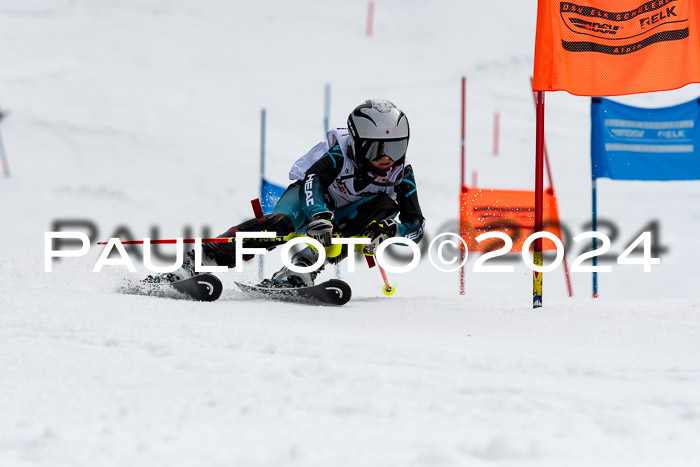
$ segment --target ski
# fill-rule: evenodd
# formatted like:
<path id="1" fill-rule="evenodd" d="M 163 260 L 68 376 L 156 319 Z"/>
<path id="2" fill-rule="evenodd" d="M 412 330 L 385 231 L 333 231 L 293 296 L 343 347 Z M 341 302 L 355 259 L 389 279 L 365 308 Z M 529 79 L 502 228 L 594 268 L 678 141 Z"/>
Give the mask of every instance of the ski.
<path id="1" fill-rule="evenodd" d="M 350 286 L 345 282 L 340 280 L 332 279 L 322 283 L 307 287 L 273 287 L 258 285 L 252 285 L 234 282 L 240 291 L 251 297 L 321 305 L 343 305 L 350 300 L 352 293 Z"/>
<path id="2" fill-rule="evenodd" d="M 172 282 L 150 282 L 142 281 L 136 282 L 127 280 L 119 290 L 121 293 L 179 299 L 185 299 L 201 301 L 215 301 L 220 297 L 223 291 L 223 287 L 221 282 L 215 275 L 204 273 L 183 280 Z"/>

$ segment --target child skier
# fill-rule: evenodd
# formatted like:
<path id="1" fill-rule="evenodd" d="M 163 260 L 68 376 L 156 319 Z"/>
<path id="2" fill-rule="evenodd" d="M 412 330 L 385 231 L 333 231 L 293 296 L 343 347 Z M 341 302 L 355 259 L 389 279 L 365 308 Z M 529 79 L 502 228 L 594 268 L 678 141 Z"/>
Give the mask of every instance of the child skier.
<path id="1" fill-rule="evenodd" d="M 381 242 L 391 237 L 400 236 L 419 242 L 423 234 L 424 220 L 418 200 L 416 184 L 413 172 L 405 157 L 410 134 L 408 120 L 404 113 L 388 100 L 373 98 L 355 108 L 348 118 L 348 129 L 335 129 L 328 132 L 327 140 L 318 144 L 296 162 L 290 172 L 290 179 L 295 180 L 286 190 L 271 213 L 246 221 L 227 230 L 219 237 L 233 237 L 237 231 L 274 232 L 280 237 L 306 228 L 306 234 L 328 247 L 334 234 L 343 237 L 363 235 L 372 241 L 364 247 L 364 254 L 372 255 Z M 202 246 L 202 264 L 235 267 L 235 243 L 207 243 Z M 282 287 L 311 286 L 322 267 L 311 273 L 299 273 L 284 267 L 263 283 L 267 286 Z M 194 270 L 194 251 L 190 250 L 180 269 L 172 273 L 149 277 L 148 281 L 169 282 L 185 279 L 197 274 Z M 318 260 L 318 251 L 308 246 L 292 256 L 291 261 L 295 266 L 310 266 Z M 271 249 L 278 245 L 262 239 L 246 239 L 246 247 Z M 336 263 L 348 255 L 347 245 L 343 245 L 343 253 L 326 261 Z M 393 220 L 398 214 L 401 222 Z"/>

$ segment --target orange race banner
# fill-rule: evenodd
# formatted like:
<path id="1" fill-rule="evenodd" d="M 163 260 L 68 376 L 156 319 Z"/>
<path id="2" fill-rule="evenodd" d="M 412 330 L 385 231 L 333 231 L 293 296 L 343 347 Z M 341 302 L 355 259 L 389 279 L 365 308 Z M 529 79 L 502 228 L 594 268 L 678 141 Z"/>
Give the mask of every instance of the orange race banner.
<path id="1" fill-rule="evenodd" d="M 468 188 L 461 193 L 460 208 L 460 218 L 461 226 L 460 230 L 470 252 L 485 252 L 503 247 L 503 240 L 492 239 L 481 242 L 476 242 L 476 237 L 484 233 L 495 231 L 505 232 L 513 240 L 512 253 L 521 252 L 525 240 L 534 232 L 535 192 L 522 190 L 502 190 L 479 188 Z M 543 199 L 544 207 L 543 216 L 544 231 L 552 233 L 562 240 L 556 197 L 551 187 L 545 190 Z M 543 239 L 542 244 L 543 250 L 555 250 L 557 246 L 553 242 L 547 239 Z"/>
<path id="2" fill-rule="evenodd" d="M 676 89 L 688 84 L 700 82 L 700 2 L 696 0 L 578 0 L 574 2 L 555 0 L 538 0 L 538 9 L 533 86 L 534 91 L 550 91 L 563 90 L 575 95 L 588 96 L 610 96 Z"/>

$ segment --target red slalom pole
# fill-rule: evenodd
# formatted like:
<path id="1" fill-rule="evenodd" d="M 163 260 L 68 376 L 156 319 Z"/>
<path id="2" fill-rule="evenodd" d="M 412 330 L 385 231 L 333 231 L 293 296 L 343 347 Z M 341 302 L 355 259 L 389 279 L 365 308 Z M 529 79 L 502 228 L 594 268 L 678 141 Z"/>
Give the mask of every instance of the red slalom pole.
<path id="1" fill-rule="evenodd" d="M 543 135 L 542 143 L 545 166 L 547 171 L 549 186 L 553 193 L 555 193 L 552 174 L 551 167 L 549 160 L 546 142 Z M 563 254 L 563 258 L 564 270 L 567 288 L 568 293 L 569 297 L 573 297 L 573 293 L 570 272 L 568 267 L 568 263 L 566 255 L 566 248 Z M 535 110 L 537 111 L 537 97 L 536 92 L 533 91 L 533 102 L 535 106 Z M 532 76 L 530 79 L 531 87 L 533 83 Z"/>
<path id="2" fill-rule="evenodd" d="M 2 167 L 3 172 L 5 177 L 10 177 L 10 172 L 9 163 L 7 157 L 1 134 L 0 135 L 0 159 Z M 0 111 L 0 121 L 6 115 Z"/>
<path id="3" fill-rule="evenodd" d="M 367 37 L 371 37 L 373 33 L 373 29 L 374 13 L 375 2 L 372 0 L 370 0 L 368 4 L 367 18 L 366 27 L 366 33 Z"/>
<path id="4" fill-rule="evenodd" d="M 549 181 L 549 185 L 554 189 L 553 180 L 552 174 L 547 151 L 546 142 L 543 135 L 543 139 L 542 143 L 543 145 L 544 159 Z M 537 92 L 533 91 L 533 102 L 535 106 L 535 110 L 537 111 Z M 531 87 L 533 84 L 533 80 L 531 76 L 530 79 Z"/>
<path id="5" fill-rule="evenodd" d="M 537 90 L 536 117 L 536 150 L 535 197 L 535 233 L 543 232 L 543 169 L 544 137 L 544 119 L 545 113 L 544 92 Z M 542 284 L 543 280 L 542 273 L 533 270 L 533 308 L 538 308 L 542 307 Z M 542 267 L 543 263 L 542 256 L 542 238 L 537 238 L 534 243 L 534 250 L 533 261 L 536 266 Z"/>
<path id="6" fill-rule="evenodd" d="M 494 118 L 493 141 L 493 155 L 496 156 L 499 154 L 499 145 L 500 119 L 500 115 L 497 110 L 494 114 Z"/>
<path id="7" fill-rule="evenodd" d="M 460 142 L 461 148 L 460 188 L 460 196 L 459 229 L 460 237 L 464 238 L 466 233 L 464 230 L 463 225 L 461 205 L 461 194 L 467 191 L 465 184 L 466 145 L 465 137 L 466 127 L 466 77 L 462 77 L 461 82 L 461 138 Z M 460 295 L 465 295 L 465 269 L 464 265 L 460 267 L 459 284 L 459 291 Z M 465 253 L 464 244 L 460 241 L 460 262 L 464 263 Z"/>
<path id="8" fill-rule="evenodd" d="M 466 111 L 466 77 L 462 77 L 461 82 L 461 141 L 460 139 L 461 146 L 461 165 L 460 178 L 461 190 L 464 191 L 465 185 L 465 169 L 466 159 L 465 145 Z"/>

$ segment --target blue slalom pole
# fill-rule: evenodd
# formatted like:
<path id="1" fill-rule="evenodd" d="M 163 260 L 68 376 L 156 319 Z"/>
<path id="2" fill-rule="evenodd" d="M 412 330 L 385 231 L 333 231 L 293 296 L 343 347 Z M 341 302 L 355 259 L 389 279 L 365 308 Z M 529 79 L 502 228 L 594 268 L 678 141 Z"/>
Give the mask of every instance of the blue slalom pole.
<path id="1" fill-rule="evenodd" d="M 324 138 L 327 138 L 327 134 L 329 130 L 330 108 L 330 90 L 331 88 L 329 83 L 326 83 L 324 90 L 324 117 L 323 121 L 324 127 Z M 335 268 L 336 278 L 340 279 L 341 276 L 340 271 L 340 265 L 336 263 Z M 349 254 L 353 254 L 353 252 L 349 250 Z"/>
<path id="2" fill-rule="evenodd" d="M 594 176 L 592 179 L 592 218 L 591 227 L 593 232 L 597 232 L 597 180 Z M 598 298 L 598 278 L 597 271 L 594 270 L 592 273 L 592 278 L 593 298 Z M 597 238 L 593 236 L 592 240 L 592 244 L 593 250 L 597 249 Z M 596 267 L 597 265 L 597 256 L 593 256 L 593 266 Z"/>
<path id="3" fill-rule="evenodd" d="M 325 86 L 324 99 L 324 137 L 326 136 L 329 130 L 329 125 L 330 103 L 330 84 L 326 82 Z"/>
<path id="4" fill-rule="evenodd" d="M 265 170 L 265 144 L 266 122 L 266 111 L 263 107 L 261 110 L 261 150 L 260 155 L 261 159 L 260 170 L 260 175 L 261 189 L 264 178 Z"/>
<path id="5" fill-rule="evenodd" d="M 260 168 L 260 192 L 262 196 L 262 190 L 264 181 L 265 173 L 265 146 L 266 124 L 266 112 L 265 108 L 261 108 L 261 151 L 260 155 L 261 159 Z M 261 282 L 264 278 L 264 255 L 259 255 L 259 278 Z"/>

